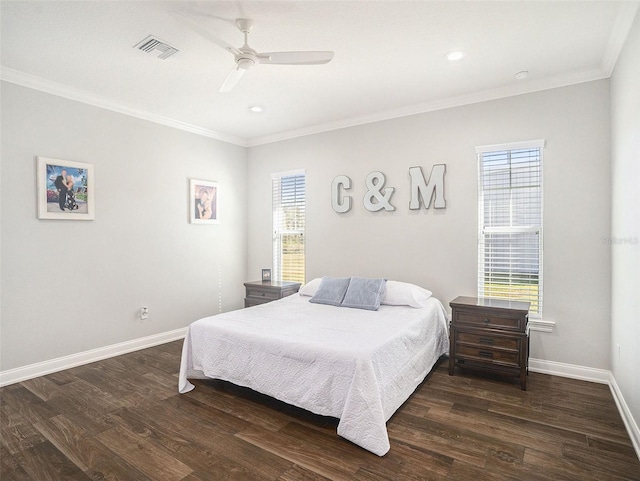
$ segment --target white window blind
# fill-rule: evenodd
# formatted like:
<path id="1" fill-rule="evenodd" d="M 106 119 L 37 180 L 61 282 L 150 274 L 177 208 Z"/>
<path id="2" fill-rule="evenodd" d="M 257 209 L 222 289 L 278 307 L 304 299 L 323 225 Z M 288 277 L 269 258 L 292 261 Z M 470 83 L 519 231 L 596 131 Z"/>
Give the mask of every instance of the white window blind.
<path id="1" fill-rule="evenodd" d="M 279 281 L 286 281 L 305 282 L 305 203 L 306 187 L 304 170 L 272 174 L 273 241 L 273 279 Z"/>
<path id="2" fill-rule="evenodd" d="M 543 190 L 542 185 L 542 149 L 545 141 L 534 141 L 514 144 L 496 145 L 477 148 L 479 169 L 478 204 L 478 296 L 527 301 L 531 303 L 530 310 L 532 317 L 540 317 L 542 312 L 543 290 L 542 261 L 543 254 L 542 225 Z"/>

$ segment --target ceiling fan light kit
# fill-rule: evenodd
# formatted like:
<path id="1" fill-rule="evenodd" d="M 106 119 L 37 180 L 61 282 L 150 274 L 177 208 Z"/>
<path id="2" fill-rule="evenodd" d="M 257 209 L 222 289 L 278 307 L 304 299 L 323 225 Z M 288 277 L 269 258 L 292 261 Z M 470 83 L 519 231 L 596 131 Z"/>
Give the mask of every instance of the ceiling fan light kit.
<path id="1" fill-rule="evenodd" d="M 243 57 L 237 59 L 237 65 L 238 69 L 246 70 L 250 70 L 252 68 L 256 65 L 256 61 L 251 58 Z"/>
<path id="2" fill-rule="evenodd" d="M 234 55 L 236 64 L 226 77 L 219 92 L 230 92 L 239 81 L 245 71 L 253 69 L 257 64 L 292 65 L 314 65 L 325 64 L 332 60 L 334 53 L 330 51 L 297 51 L 279 52 L 259 53 L 248 45 L 248 36 L 254 25 L 252 19 L 240 18 L 236 20 L 236 26 L 244 34 L 244 46 L 237 48 L 227 45 L 224 41 L 214 36 L 206 29 L 184 15 L 174 12 L 168 13 L 175 19 L 186 25 L 197 33 Z"/>

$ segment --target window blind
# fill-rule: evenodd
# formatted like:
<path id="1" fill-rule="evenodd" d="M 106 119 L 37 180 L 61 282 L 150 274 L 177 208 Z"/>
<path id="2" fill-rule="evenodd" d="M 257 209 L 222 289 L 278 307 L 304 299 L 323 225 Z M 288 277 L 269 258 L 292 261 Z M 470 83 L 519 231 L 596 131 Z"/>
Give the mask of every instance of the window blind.
<path id="1" fill-rule="evenodd" d="M 543 204 L 542 175 L 542 153 L 543 141 L 534 141 L 530 143 L 509 144 L 501 146 L 491 146 L 477 148 L 479 170 L 478 205 L 478 296 L 527 301 L 531 303 L 530 310 L 532 317 L 540 317 L 542 312 L 543 289 L 542 264 L 542 208 Z"/>
<path id="2" fill-rule="evenodd" d="M 272 174 L 273 241 L 273 279 L 279 281 L 286 281 L 305 282 L 305 206 L 306 184 L 304 171 L 294 171 Z"/>

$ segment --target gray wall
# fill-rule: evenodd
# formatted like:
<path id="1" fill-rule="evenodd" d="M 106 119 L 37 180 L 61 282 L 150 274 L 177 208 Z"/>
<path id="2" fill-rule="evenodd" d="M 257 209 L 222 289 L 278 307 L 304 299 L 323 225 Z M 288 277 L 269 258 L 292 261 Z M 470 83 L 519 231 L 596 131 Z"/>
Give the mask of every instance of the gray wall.
<path id="1" fill-rule="evenodd" d="M 3 82 L 2 86 L 1 243 L 1 371 L 177 329 L 205 315 L 241 307 L 246 269 L 246 201 L 247 149 Z M 35 161 L 37 155 L 94 164 L 97 217 L 93 222 L 37 220 Z M 188 193 L 189 177 L 220 182 L 221 225 L 193 225 L 188 223 Z M 149 320 L 140 321 L 137 311 L 145 304 L 150 310 Z"/>
<path id="2" fill-rule="evenodd" d="M 307 279 L 327 274 L 380 276 L 413 282 L 430 288 L 445 304 L 456 296 L 476 293 L 476 145 L 545 138 L 545 279 L 544 318 L 557 322 L 554 333 L 533 333 L 531 356 L 536 358 L 604 369 L 611 368 L 611 344 L 623 342 L 622 354 L 638 352 L 627 335 L 611 340 L 611 250 L 605 239 L 611 237 L 610 106 L 609 81 L 600 81 L 359 126 L 250 148 L 234 146 L 7 83 L 2 83 L 2 159 L 1 370 L 9 369 L 179 328 L 207 314 L 241 307 L 244 280 L 259 278 L 260 269 L 271 265 L 270 173 L 305 167 L 308 175 Z M 95 165 L 97 205 L 95 222 L 40 221 L 36 218 L 35 155 L 87 162 Z M 447 210 L 409 211 L 409 166 L 422 166 L 426 176 L 434 163 L 446 163 Z M 221 182 L 222 222 L 218 227 L 188 224 L 187 187 L 190 176 Z M 397 211 L 372 213 L 363 208 L 365 175 L 374 170 L 382 171 L 395 191 L 392 201 Z M 330 182 L 338 174 L 351 176 L 354 208 L 341 216 L 331 209 Z M 150 320 L 140 321 L 136 316 L 142 304 L 151 308 Z M 71 280 L 60 287 L 60 272 L 71 273 Z M 625 96 L 625 75 L 620 69 L 621 98 Z M 618 182 L 630 182 L 625 174 L 618 175 Z M 630 164 L 631 153 L 618 158 Z M 624 286 L 630 273 L 616 281 Z"/>
<path id="3" fill-rule="evenodd" d="M 270 173 L 305 168 L 307 173 L 307 280 L 324 275 L 378 276 L 417 283 L 427 288 L 446 304 L 458 295 L 475 295 L 477 283 L 477 163 L 475 146 L 545 138 L 544 161 L 544 318 L 558 323 L 553 333 L 532 333 L 532 358 L 604 369 L 610 369 L 611 266 L 610 249 L 603 239 L 609 236 L 611 196 L 610 174 L 609 81 L 604 80 L 333 131 L 249 148 L 249 240 L 247 277 L 254 278 L 271 263 Z M 445 183 L 447 210 L 409 211 L 409 167 L 422 166 L 426 176 L 435 163 L 447 163 Z M 386 175 L 388 185 L 396 188 L 392 199 L 397 211 L 372 213 L 363 208 L 366 174 L 377 169 Z M 331 209 L 330 189 L 332 179 L 341 173 L 352 178 L 353 209 L 348 214 L 337 214 Z"/>
<path id="4" fill-rule="evenodd" d="M 613 375 L 635 420 L 640 420 L 640 384 L 638 370 L 640 363 L 640 323 L 638 319 L 640 312 L 640 105 L 640 31 L 640 15 L 638 15 L 612 76 L 611 96 L 612 112 L 612 215 L 611 245 L 612 253 L 612 328 L 611 361 Z"/>

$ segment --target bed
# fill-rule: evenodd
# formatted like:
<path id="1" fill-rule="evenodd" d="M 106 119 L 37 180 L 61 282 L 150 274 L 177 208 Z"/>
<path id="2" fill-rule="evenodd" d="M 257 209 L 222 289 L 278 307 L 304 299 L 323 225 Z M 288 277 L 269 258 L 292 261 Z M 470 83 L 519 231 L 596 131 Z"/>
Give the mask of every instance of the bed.
<path id="1" fill-rule="evenodd" d="M 273 302 L 201 319 L 190 325 L 183 346 L 179 380 L 179 393 L 186 393 L 195 388 L 187 378 L 210 378 L 223 380 L 246 387 L 317 414 L 339 418 L 338 435 L 381 457 L 390 449 L 385 423 L 424 379 L 441 356 L 448 352 L 447 315 L 440 301 L 432 297 L 424 300 L 419 308 L 403 305 L 380 305 L 376 311 L 314 303 L 302 292 Z"/>

